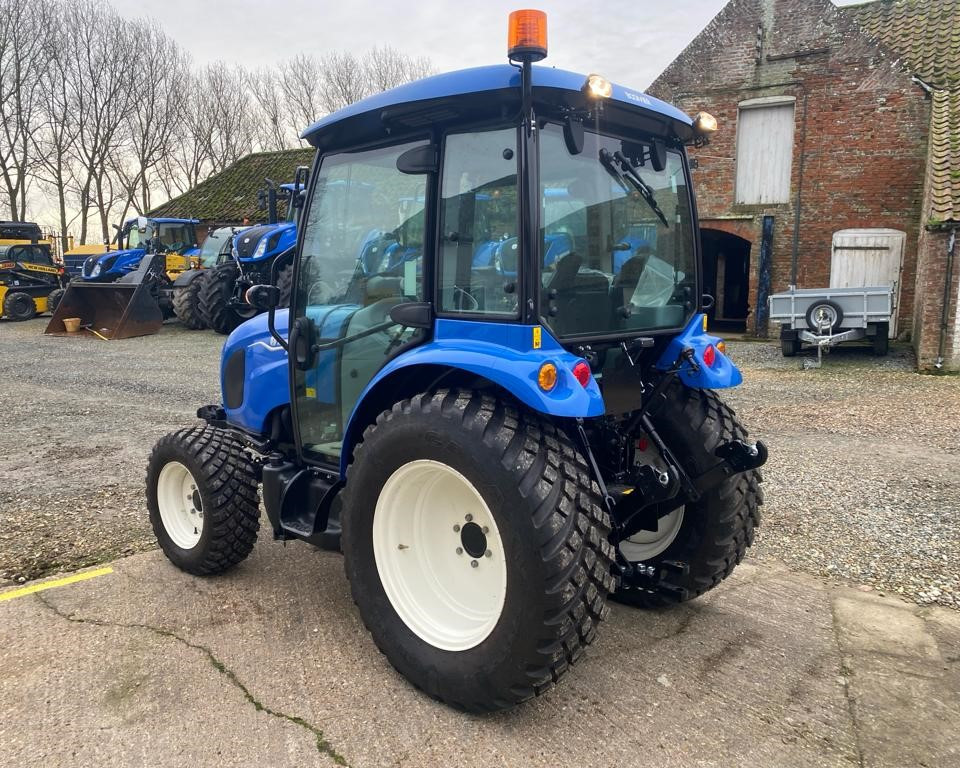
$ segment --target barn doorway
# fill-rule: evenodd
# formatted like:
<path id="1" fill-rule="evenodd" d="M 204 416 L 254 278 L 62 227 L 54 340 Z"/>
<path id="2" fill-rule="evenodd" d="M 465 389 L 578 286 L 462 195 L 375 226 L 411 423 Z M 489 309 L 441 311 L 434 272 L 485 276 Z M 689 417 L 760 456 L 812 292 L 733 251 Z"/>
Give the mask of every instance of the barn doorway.
<path id="1" fill-rule="evenodd" d="M 749 302 L 749 284 L 751 241 L 723 231 L 706 228 L 701 228 L 701 239 L 703 254 L 703 291 L 715 298 L 715 305 L 707 312 L 711 327 L 717 330 L 745 332 L 747 319 L 751 309 Z"/>

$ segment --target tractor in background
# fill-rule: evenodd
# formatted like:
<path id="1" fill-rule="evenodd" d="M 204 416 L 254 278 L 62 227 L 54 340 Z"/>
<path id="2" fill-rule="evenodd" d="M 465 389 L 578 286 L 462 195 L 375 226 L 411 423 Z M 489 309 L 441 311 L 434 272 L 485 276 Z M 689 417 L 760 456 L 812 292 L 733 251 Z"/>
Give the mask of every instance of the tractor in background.
<path id="1" fill-rule="evenodd" d="M 281 301 L 288 303 L 292 281 L 292 250 L 297 238 L 297 223 L 308 172 L 307 167 L 299 167 L 292 183 L 278 185 L 269 178 L 260 194 L 261 207 L 268 211 L 268 223 L 248 228 L 233 239 L 232 258 L 214 267 L 202 282 L 198 295 L 200 313 L 206 326 L 222 334 L 228 334 L 244 321 L 255 316 L 259 311 L 246 300 L 247 291 L 254 285 L 275 283 L 281 288 Z M 286 206 L 286 217 L 279 221 L 278 203 L 282 199 Z"/>

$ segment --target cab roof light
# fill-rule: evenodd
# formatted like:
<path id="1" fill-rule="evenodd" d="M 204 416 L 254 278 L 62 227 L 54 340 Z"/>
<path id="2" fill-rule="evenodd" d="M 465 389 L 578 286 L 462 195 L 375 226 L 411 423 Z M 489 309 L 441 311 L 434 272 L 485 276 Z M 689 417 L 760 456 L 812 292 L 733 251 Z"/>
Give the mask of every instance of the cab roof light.
<path id="1" fill-rule="evenodd" d="M 583 91 L 587 96 L 595 99 L 602 98 L 608 98 L 612 95 L 613 87 L 612 83 L 601 76 L 597 74 L 589 74 L 583 86 Z"/>
<path id="2" fill-rule="evenodd" d="M 695 117 L 693 123 L 693 130 L 697 135 L 705 137 L 717 131 L 718 127 L 717 119 L 712 115 L 706 112 L 701 111 Z"/>
<path id="3" fill-rule="evenodd" d="M 547 55 L 547 16 L 542 10 L 524 9 L 511 12 L 509 16 L 508 35 L 508 57 L 513 60 L 526 60 L 532 62 L 544 59 Z"/>

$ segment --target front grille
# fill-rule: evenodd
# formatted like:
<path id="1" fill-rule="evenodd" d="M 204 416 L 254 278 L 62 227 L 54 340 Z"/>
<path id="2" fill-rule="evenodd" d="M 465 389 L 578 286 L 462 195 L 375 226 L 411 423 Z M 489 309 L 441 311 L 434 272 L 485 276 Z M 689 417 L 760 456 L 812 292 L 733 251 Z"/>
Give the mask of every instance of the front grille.
<path id="1" fill-rule="evenodd" d="M 67 273 L 73 276 L 79 276 L 82 271 L 83 265 L 87 257 L 75 255 L 64 255 L 64 265 Z"/>
<path id="2" fill-rule="evenodd" d="M 270 231 L 274 228 L 273 225 L 262 225 L 249 228 L 235 237 L 235 244 L 240 258 L 249 258 L 255 249 L 260 239 L 263 234 Z"/>

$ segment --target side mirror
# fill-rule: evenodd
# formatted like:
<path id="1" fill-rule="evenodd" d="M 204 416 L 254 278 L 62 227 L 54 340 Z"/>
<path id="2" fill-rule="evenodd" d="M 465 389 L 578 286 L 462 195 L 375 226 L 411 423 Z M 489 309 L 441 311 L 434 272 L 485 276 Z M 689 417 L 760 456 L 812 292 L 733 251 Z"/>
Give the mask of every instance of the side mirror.
<path id="1" fill-rule="evenodd" d="M 260 284 L 255 285 L 248 289 L 245 295 L 246 301 L 253 307 L 261 311 L 267 311 L 278 308 L 280 301 L 280 290 L 277 286 L 271 285 Z"/>

